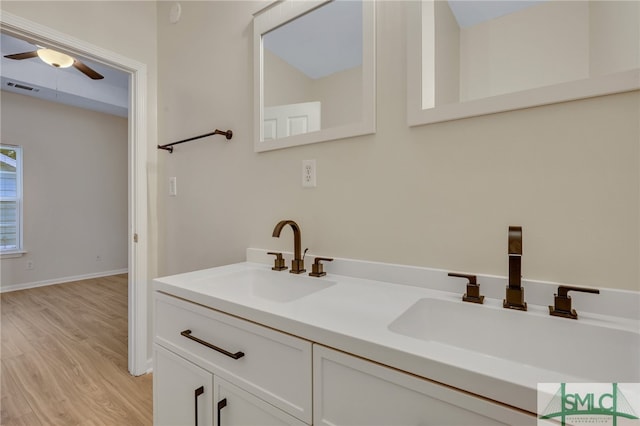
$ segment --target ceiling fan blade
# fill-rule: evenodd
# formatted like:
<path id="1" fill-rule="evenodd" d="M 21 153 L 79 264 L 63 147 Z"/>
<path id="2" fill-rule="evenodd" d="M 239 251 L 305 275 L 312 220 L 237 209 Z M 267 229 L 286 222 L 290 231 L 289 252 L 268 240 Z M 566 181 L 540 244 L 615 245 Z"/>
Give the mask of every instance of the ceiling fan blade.
<path id="1" fill-rule="evenodd" d="M 35 57 L 37 57 L 37 51 L 33 51 L 31 52 L 27 52 L 14 54 L 6 55 L 3 57 L 10 59 L 18 60 L 27 59 Z"/>
<path id="2" fill-rule="evenodd" d="M 73 64 L 74 67 L 92 79 L 96 80 L 105 78 L 103 76 L 92 69 L 78 60 L 76 59 Z"/>

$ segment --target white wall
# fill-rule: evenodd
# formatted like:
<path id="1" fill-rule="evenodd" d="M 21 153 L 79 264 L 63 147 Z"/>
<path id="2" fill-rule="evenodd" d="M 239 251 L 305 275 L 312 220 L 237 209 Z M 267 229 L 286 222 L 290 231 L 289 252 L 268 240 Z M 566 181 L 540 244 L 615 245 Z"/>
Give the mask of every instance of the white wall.
<path id="1" fill-rule="evenodd" d="M 2 91 L 1 110 L 2 142 L 23 147 L 23 176 L 24 246 L 28 253 L 20 258 L 2 259 L 1 289 L 9 289 L 66 280 L 70 277 L 104 275 L 114 271 L 126 271 L 128 267 L 127 226 L 127 120 L 123 118 L 79 109 Z M 27 261 L 33 262 L 34 269 L 26 270 Z"/>
<path id="2" fill-rule="evenodd" d="M 406 125 L 405 7 L 403 2 L 377 2 L 377 134 L 257 154 L 253 152 L 252 15 L 267 3 L 257 2 L 182 2 L 183 17 L 178 24 L 168 24 L 170 2 L 158 3 L 159 135 L 163 141 L 203 133 L 217 127 L 234 129 L 234 138 L 229 142 L 219 137 L 180 145 L 172 155 L 165 155 L 159 186 L 160 209 L 167 213 L 160 226 L 160 274 L 168 274 L 242 261 L 247 247 L 292 250 L 291 232 L 276 240 L 271 234 L 276 221 L 290 217 L 302 226 L 302 244 L 316 254 L 416 265 L 502 276 L 507 275 L 507 226 L 520 224 L 524 230 L 523 274 L 525 278 L 604 287 L 640 290 L 640 124 L 640 92 L 633 92 L 411 128 Z M 301 188 L 301 160 L 317 159 L 318 188 Z M 167 197 L 168 177 L 178 178 L 178 197 Z"/>

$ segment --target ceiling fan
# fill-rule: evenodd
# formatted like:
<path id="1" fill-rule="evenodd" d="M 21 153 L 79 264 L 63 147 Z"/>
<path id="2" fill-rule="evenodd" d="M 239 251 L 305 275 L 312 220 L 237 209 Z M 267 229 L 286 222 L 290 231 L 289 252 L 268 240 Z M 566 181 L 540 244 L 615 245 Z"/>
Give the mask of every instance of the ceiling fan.
<path id="1" fill-rule="evenodd" d="M 4 57 L 9 59 L 20 60 L 38 57 L 44 62 L 56 68 L 66 68 L 72 66 L 80 71 L 90 78 L 96 80 L 105 78 L 103 76 L 80 61 L 66 54 L 47 48 L 39 48 L 38 50 L 14 54 L 5 55 Z"/>

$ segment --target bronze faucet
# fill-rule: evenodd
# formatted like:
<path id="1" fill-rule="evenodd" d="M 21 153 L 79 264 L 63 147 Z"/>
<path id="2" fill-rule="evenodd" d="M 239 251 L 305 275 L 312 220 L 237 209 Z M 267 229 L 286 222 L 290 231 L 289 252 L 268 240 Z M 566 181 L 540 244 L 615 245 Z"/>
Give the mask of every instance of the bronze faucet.
<path id="1" fill-rule="evenodd" d="M 301 232 L 299 226 L 292 220 L 282 220 L 274 228 L 272 236 L 275 237 L 279 237 L 283 227 L 286 225 L 290 225 L 293 231 L 294 235 L 294 257 L 291 268 L 290 273 L 299 274 L 303 273 L 306 271 L 304 267 L 304 260 L 302 255 L 301 246 Z"/>
<path id="2" fill-rule="evenodd" d="M 506 291 L 506 297 L 503 301 L 503 307 L 507 308 L 527 311 L 527 305 L 524 299 L 524 290 L 521 284 L 521 268 L 522 246 L 522 228 L 518 226 L 510 226 L 508 236 L 509 273 L 508 284 Z"/>

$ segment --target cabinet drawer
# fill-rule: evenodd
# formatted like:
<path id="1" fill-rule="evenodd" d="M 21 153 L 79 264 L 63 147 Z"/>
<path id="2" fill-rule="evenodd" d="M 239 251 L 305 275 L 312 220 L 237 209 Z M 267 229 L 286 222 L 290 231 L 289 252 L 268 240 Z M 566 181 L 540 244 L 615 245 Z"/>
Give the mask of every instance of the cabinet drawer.
<path id="1" fill-rule="evenodd" d="M 311 424 L 311 385 L 312 369 L 311 342 L 288 335 L 161 293 L 155 292 L 155 311 L 156 319 L 155 342 L 181 355 L 218 376 L 237 384 L 262 399 L 306 422 Z"/>

